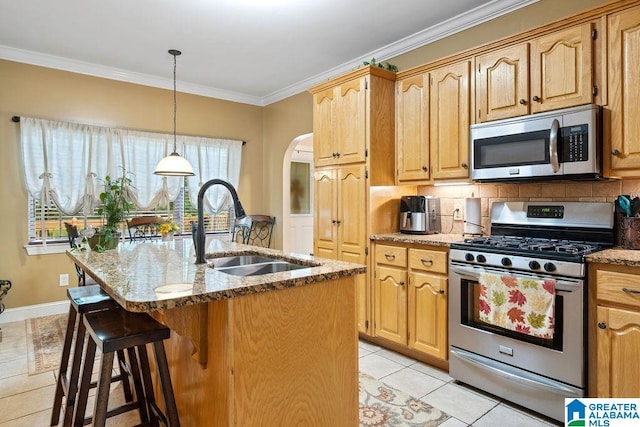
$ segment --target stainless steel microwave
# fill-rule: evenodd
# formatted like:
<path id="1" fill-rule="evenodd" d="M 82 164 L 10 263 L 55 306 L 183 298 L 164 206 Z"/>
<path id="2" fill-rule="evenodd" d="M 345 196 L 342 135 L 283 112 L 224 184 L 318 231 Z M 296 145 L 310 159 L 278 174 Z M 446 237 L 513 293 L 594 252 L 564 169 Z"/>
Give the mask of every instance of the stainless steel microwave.
<path id="1" fill-rule="evenodd" d="M 590 104 L 571 108 L 472 125 L 470 129 L 470 176 L 472 180 L 483 182 L 512 180 L 517 181 L 529 181 L 551 179 L 597 179 L 601 177 L 602 169 L 602 107 Z"/>

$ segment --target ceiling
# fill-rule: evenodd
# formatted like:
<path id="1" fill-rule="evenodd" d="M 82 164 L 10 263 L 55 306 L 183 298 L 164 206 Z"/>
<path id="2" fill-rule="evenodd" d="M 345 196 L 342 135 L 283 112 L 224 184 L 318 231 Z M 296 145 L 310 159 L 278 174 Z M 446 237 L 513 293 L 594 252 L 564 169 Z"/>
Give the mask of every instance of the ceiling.
<path id="1" fill-rule="evenodd" d="M 20 0 L 0 2 L 0 58 L 158 87 L 172 88 L 173 58 L 167 51 L 173 49 L 182 50 L 182 55 L 177 57 L 177 91 L 186 92 L 257 105 L 265 105 L 303 91 L 315 84 L 350 70 L 373 58 L 380 62 L 537 1 L 533 0 L 246 0 L 137 0 L 133 1 L 83 0 Z"/>

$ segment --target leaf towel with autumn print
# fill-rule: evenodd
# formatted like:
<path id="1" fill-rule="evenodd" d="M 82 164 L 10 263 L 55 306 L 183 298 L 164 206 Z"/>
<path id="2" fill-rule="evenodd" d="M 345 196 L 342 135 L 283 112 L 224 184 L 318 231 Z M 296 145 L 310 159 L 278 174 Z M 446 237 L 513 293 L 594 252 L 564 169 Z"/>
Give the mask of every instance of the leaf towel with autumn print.
<path id="1" fill-rule="evenodd" d="M 486 273 L 481 273 L 479 280 L 479 290 L 478 313 L 480 321 L 496 326 L 524 334 L 547 339 L 553 339 L 554 326 L 555 281 Z"/>

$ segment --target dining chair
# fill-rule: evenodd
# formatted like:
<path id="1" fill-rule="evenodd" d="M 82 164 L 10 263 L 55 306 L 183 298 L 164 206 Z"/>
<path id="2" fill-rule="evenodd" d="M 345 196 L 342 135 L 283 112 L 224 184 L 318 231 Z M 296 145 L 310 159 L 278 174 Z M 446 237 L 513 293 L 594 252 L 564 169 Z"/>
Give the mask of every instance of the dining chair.
<path id="1" fill-rule="evenodd" d="M 237 219 L 235 222 L 232 235 L 232 241 L 235 241 L 250 245 L 265 247 L 270 247 L 271 239 L 275 222 L 275 218 L 267 215 L 246 215 L 245 217 Z"/>
<path id="2" fill-rule="evenodd" d="M 64 222 L 65 227 L 67 234 L 70 246 L 73 249 L 77 249 L 79 246 L 77 240 L 80 236 L 77 226 L 67 222 Z M 75 268 L 78 279 L 78 286 L 93 285 L 98 284 L 91 277 L 87 278 L 85 272 L 78 265 L 74 263 Z"/>
<path id="3" fill-rule="evenodd" d="M 127 220 L 127 223 L 129 235 L 131 241 L 142 240 L 148 239 L 160 236 L 159 229 L 160 225 L 166 222 L 166 219 L 158 216 L 139 216 Z"/>

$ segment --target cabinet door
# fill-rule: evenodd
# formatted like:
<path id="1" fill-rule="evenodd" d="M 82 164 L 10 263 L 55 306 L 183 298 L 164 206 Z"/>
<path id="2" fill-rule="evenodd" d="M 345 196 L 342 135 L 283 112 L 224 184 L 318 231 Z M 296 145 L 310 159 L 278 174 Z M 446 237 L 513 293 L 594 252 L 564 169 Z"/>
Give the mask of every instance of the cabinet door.
<path id="1" fill-rule="evenodd" d="M 418 272 L 411 272 L 409 287 L 409 304 L 408 311 L 409 329 L 408 346 L 422 352 L 444 360 L 448 360 L 447 323 L 447 277 Z"/>
<path id="2" fill-rule="evenodd" d="M 365 162 L 366 134 L 366 76 L 343 84 L 338 87 L 337 112 L 337 121 L 336 151 L 338 154 L 337 163 L 341 164 L 361 162 Z"/>
<path id="3" fill-rule="evenodd" d="M 374 298 L 375 302 L 374 319 L 374 334 L 400 344 L 406 345 L 407 341 L 407 292 L 406 288 L 407 276 L 407 270 L 383 265 L 377 265 L 375 269 L 375 285 Z"/>
<path id="4" fill-rule="evenodd" d="M 610 137 L 611 149 L 605 152 L 605 162 L 610 161 L 613 175 L 640 176 L 640 106 L 638 94 L 640 89 L 640 6 L 611 16 L 609 18 L 608 78 L 610 102 L 609 106 L 611 114 Z M 625 173 L 618 173 L 625 169 Z"/>
<path id="5" fill-rule="evenodd" d="M 314 106 L 313 121 L 314 143 L 314 162 L 316 166 L 330 165 L 335 163 L 336 154 L 335 145 L 336 131 L 335 133 L 336 119 L 335 121 L 336 107 L 335 90 L 333 88 L 314 94 L 313 98 Z"/>
<path id="6" fill-rule="evenodd" d="M 366 260 L 365 254 L 367 241 L 366 215 L 367 209 L 367 188 L 365 176 L 365 165 L 357 165 L 337 168 L 338 191 L 337 196 L 337 227 L 338 233 L 339 259 L 344 261 L 365 264 Z"/>
<path id="7" fill-rule="evenodd" d="M 584 104 L 591 103 L 593 99 L 593 56 L 592 26 L 589 22 L 581 25 L 547 35 L 533 41 L 531 47 L 531 112 L 533 113 Z"/>
<path id="8" fill-rule="evenodd" d="M 598 373 L 597 386 L 597 396 L 603 398 L 620 398 L 640 396 L 640 366 L 636 361 L 635 355 L 640 354 L 640 313 L 636 312 L 597 306 L 597 321 L 599 326 L 597 330 L 597 354 L 598 360 L 596 368 Z"/>
<path id="9" fill-rule="evenodd" d="M 470 95 L 469 91 L 470 65 L 469 60 L 440 68 L 431 72 L 430 105 L 430 132 L 432 171 L 432 178 L 436 179 L 461 178 L 468 178 L 468 157 L 470 113 Z"/>
<path id="10" fill-rule="evenodd" d="M 316 169 L 314 173 L 314 255 L 325 258 L 334 259 L 338 259 L 338 254 L 337 247 L 338 243 L 337 234 L 337 226 L 336 222 L 338 217 L 337 208 L 337 204 L 338 190 L 336 177 L 337 171 L 333 169 L 320 170 Z"/>
<path id="11" fill-rule="evenodd" d="M 425 74 L 416 76 L 397 82 L 397 120 L 396 124 L 397 128 L 397 179 L 399 183 L 415 181 L 427 181 L 429 177 L 429 89 L 429 74 Z"/>
<path id="12" fill-rule="evenodd" d="M 478 121 L 482 122 L 513 117 L 528 114 L 529 110 L 529 43 L 524 43 L 519 45 L 513 46 L 495 51 L 476 57 L 477 70 L 476 77 L 476 97 Z"/>

